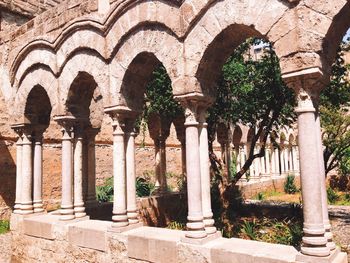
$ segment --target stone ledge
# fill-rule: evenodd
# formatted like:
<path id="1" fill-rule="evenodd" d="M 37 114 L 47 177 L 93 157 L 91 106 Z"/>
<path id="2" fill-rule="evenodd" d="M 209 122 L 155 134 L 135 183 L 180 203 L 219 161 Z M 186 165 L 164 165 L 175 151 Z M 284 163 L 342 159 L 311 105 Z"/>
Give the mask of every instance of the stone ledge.
<path id="1" fill-rule="evenodd" d="M 184 232 L 182 231 L 150 227 L 143 227 L 129 232 L 127 241 L 128 245 L 128 257 L 136 259 L 140 259 L 145 261 L 161 263 L 174 263 L 178 262 L 177 249 L 177 245 L 184 234 Z"/>
<path id="2" fill-rule="evenodd" d="M 88 220 L 86 221 L 82 221 L 69 226 L 68 235 L 68 241 L 74 245 L 78 246 L 97 250 L 102 251 L 106 251 L 108 246 L 107 237 L 107 229 L 111 226 L 111 222 L 94 220 Z"/>

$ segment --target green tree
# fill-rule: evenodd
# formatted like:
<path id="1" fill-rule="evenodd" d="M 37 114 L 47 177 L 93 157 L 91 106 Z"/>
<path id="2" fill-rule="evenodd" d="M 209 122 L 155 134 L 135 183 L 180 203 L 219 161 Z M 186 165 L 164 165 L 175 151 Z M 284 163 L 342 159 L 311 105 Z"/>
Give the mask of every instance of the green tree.
<path id="1" fill-rule="evenodd" d="M 344 168 L 348 162 L 350 147 L 350 117 L 349 112 L 350 100 L 350 83 L 347 77 L 349 70 L 349 65 L 345 65 L 343 57 L 343 51 L 347 49 L 346 44 L 343 43 L 338 52 L 335 62 L 332 67 L 331 79 L 329 84 L 322 93 L 320 99 L 320 108 L 321 124 L 323 132 L 324 156 L 324 165 L 326 174 L 336 168 Z"/>
<path id="2" fill-rule="evenodd" d="M 143 117 L 147 119 L 150 114 L 156 113 L 162 118 L 168 118 L 173 119 L 177 117 L 178 115 L 183 113 L 183 109 L 178 102 L 174 100 L 172 90 L 171 81 L 168 75 L 164 66 L 160 64 L 154 71 L 151 79 L 147 86 L 145 96 L 145 100 L 146 102 L 144 110 Z"/>
<path id="3" fill-rule="evenodd" d="M 270 44 L 259 39 L 249 39 L 236 49 L 222 69 L 222 75 L 217 92 L 216 102 L 209 111 L 209 118 L 208 122 L 209 126 L 210 142 L 209 146 L 211 163 L 214 170 L 218 171 L 217 163 L 212 144 L 216 128 L 220 122 L 228 123 L 239 123 L 251 127 L 254 132 L 250 145 L 249 156 L 239 172 L 233 175 L 229 183 L 231 186 L 236 184 L 249 169 L 255 158 L 259 158 L 265 156 L 265 147 L 267 139 L 271 133 L 277 130 L 283 125 L 290 126 L 295 120 L 294 105 L 295 107 L 295 97 L 293 91 L 286 86 L 283 82 L 279 66 L 279 61 Z M 255 59 L 248 54 L 252 46 L 257 44 L 264 46 L 264 52 L 260 59 Z M 259 153 L 254 153 L 254 148 L 259 140 L 262 144 Z"/>

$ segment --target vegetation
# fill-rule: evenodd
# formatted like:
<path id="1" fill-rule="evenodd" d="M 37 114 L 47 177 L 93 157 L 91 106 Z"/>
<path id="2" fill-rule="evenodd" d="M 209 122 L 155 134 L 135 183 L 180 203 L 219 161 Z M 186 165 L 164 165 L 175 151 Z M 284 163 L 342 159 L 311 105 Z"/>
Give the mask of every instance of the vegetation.
<path id="1" fill-rule="evenodd" d="M 301 221 L 294 218 L 290 219 L 286 218 L 283 220 L 272 219 L 264 218 L 259 220 L 254 218 L 252 219 L 247 219 L 242 221 L 238 230 L 237 237 L 271 243 L 275 243 L 287 245 L 291 245 L 296 247 L 300 246 L 302 235 L 302 225 Z"/>
<path id="2" fill-rule="evenodd" d="M 4 234 L 8 232 L 9 232 L 10 228 L 10 222 L 7 220 L 0 220 L 0 234 Z"/>
<path id="3" fill-rule="evenodd" d="M 235 185 L 249 169 L 254 159 L 265 156 L 265 146 L 267 138 L 275 131 L 279 129 L 282 125 L 289 125 L 294 122 L 295 118 L 294 109 L 295 101 L 294 92 L 283 83 L 279 66 L 278 58 L 274 52 L 270 44 L 259 39 L 249 39 L 236 48 L 234 52 L 223 67 L 222 71 L 222 75 L 217 92 L 216 101 L 213 106 L 209 111 L 209 116 L 208 120 L 210 157 L 212 166 L 219 177 L 220 175 L 220 166 L 213 151 L 212 143 L 213 143 L 217 126 L 221 123 L 225 123 L 227 126 L 231 123 L 240 123 L 250 127 L 253 132 L 250 144 L 250 154 L 240 170 L 235 173 L 226 184 L 231 185 Z M 248 55 L 251 47 L 256 44 L 265 45 L 265 51 L 261 58 L 257 60 Z M 258 153 L 254 152 L 257 142 L 261 142 L 261 147 Z"/>
<path id="4" fill-rule="evenodd" d="M 146 179 L 139 177 L 137 177 L 136 180 L 136 193 L 138 197 L 146 197 L 152 195 L 156 188 L 154 183 L 150 182 L 149 183 Z"/>
<path id="5" fill-rule="evenodd" d="M 288 175 L 284 184 L 284 192 L 288 194 L 293 194 L 297 192 L 298 190 L 295 184 L 295 176 L 293 175 Z"/>
<path id="6" fill-rule="evenodd" d="M 96 196 L 98 201 L 101 202 L 112 202 L 114 193 L 113 186 L 113 177 L 106 179 L 104 184 L 96 187 Z M 155 189 L 155 184 L 145 179 L 146 178 L 137 177 L 136 180 L 136 193 L 138 197 L 144 197 L 149 196 L 153 193 L 156 188 Z"/>
<path id="7" fill-rule="evenodd" d="M 113 187 L 113 177 L 111 177 L 106 179 L 105 178 L 105 182 L 103 185 L 99 186 L 96 187 L 96 196 L 98 201 L 101 202 L 109 202 L 113 201 L 113 196 L 114 192 Z"/>
<path id="8" fill-rule="evenodd" d="M 330 83 L 321 94 L 320 101 L 320 108 L 321 124 L 324 135 L 323 136 L 323 143 L 325 147 L 324 152 L 324 162 L 326 174 L 338 167 L 343 174 L 348 174 L 350 169 L 349 161 L 350 155 L 350 115 L 347 113 L 350 105 L 350 82 L 346 80 L 346 76 L 349 71 L 349 67 L 344 64 L 343 55 L 341 48 L 337 55 L 336 60 L 332 67 L 332 77 Z"/>

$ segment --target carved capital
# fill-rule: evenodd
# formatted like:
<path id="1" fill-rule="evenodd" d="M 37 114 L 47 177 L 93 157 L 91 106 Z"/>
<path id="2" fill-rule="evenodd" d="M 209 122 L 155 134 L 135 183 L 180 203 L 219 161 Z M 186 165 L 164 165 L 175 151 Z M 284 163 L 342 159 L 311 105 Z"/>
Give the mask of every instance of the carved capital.
<path id="1" fill-rule="evenodd" d="M 297 98 L 298 105 L 296 110 L 298 113 L 305 112 L 314 112 L 317 107 L 318 102 L 320 93 L 325 86 L 324 79 L 322 71 L 318 68 L 309 68 L 311 69 L 302 70 L 298 72 L 295 72 L 283 75 L 283 78 L 287 85 L 295 91 Z"/>

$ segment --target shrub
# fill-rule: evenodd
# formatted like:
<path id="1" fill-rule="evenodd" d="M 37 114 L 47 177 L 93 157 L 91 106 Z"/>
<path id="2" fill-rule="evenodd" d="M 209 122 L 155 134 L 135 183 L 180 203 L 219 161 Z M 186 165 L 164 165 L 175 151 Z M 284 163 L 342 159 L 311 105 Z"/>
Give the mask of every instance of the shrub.
<path id="1" fill-rule="evenodd" d="M 10 224 L 8 220 L 0 220 L 0 234 L 2 234 L 7 233 L 10 229 Z"/>
<path id="2" fill-rule="evenodd" d="M 259 192 L 256 197 L 257 200 L 264 200 L 265 198 L 264 194 L 261 192 Z"/>
<path id="3" fill-rule="evenodd" d="M 288 175 L 284 184 L 284 192 L 288 194 L 295 194 L 298 190 L 295 184 L 295 176 L 293 175 Z"/>
<path id="4" fill-rule="evenodd" d="M 339 197 L 338 195 L 332 188 L 328 187 L 327 190 L 327 194 L 328 202 L 331 204 L 335 204 L 338 199 L 339 201 Z"/>
<path id="5" fill-rule="evenodd" d="M 175 221 L 171 221 L 173 222 L 170 222 L 167 226 L 168 229 L 181 230 L 185 230 L 186 228 L 186 224 L 184 223 L 179 222 Z"/>
<path id="6" fill-rule="evenodd" d="M 147 180 L 141 177 L 137 177 L 136 180 L 136 193 L 138 197 L 145 197 L 149 196 L 154 192 L 155 188 L 155 184 L 150 182 L 147 182 Z"/>
<path id="7" fill-rule="evenodd" d="M 244 235 L 248 237 L 252 240 L 256 240 L 256 232 L 257 224 L 254 218 L 253 221 L 248 221 L 244 220 L 242 224 L 242 228 L 241 231 Z"/>
<path id="8" fill-rule="evenodd" d="M 98 186 L 96 188 L 96 196 L 98 201 L 101 202 L 108 202 L 113 201 L 113 196 L 114 192 L 113 185 L 113 177 L 111 177 L 106 179 L 104 185 Z"/>

